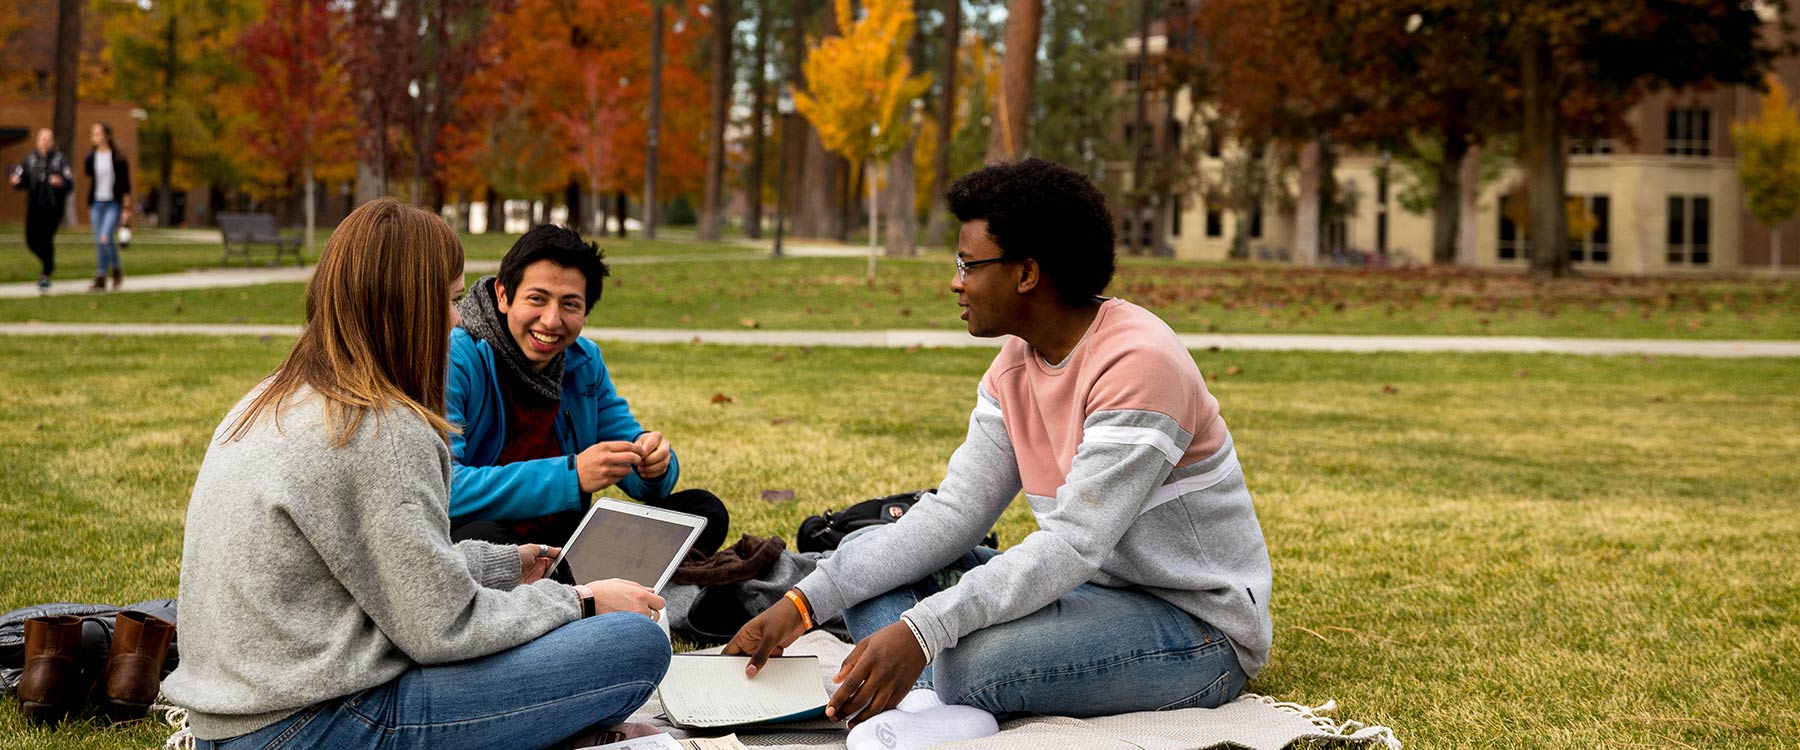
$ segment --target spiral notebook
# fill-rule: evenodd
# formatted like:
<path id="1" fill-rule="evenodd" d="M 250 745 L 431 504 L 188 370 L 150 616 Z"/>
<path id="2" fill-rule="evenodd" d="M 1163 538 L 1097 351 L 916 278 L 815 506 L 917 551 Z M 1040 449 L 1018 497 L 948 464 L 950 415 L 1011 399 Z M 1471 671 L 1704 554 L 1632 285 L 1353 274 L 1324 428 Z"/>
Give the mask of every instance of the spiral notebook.
<path id="1" fill-rule="evenodd" d="M 682 728 L 716 728 L 823 720 L 828 696 L 821 680 L 818 656 L 771 657 L 754 679 L 744 675 L 749 657 L 705 654 L 675 654 L 656 693 L 670 723 Z"/>

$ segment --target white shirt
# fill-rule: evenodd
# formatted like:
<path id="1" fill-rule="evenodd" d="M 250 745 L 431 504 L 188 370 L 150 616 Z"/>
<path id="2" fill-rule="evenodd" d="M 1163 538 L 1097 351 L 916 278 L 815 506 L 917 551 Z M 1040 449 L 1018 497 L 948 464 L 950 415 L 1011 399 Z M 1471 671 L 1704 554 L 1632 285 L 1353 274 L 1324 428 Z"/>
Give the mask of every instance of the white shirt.
<path id="1" fill-rule="evenodd" d="M 117 200 L 114 194 L 115 175 L 113 159 L 111 150 L 99 150 L 95 152 L 94 165 L 95 186 L 94 199 L 97 202 Z"/>

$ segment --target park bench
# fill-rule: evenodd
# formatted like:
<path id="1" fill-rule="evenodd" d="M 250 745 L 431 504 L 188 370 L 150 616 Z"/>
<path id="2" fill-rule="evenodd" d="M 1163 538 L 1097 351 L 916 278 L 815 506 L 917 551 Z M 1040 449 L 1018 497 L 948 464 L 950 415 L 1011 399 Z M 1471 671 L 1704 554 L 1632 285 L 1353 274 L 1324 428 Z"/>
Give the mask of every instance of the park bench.
<path id="1" fill-rule="evenodd" d="M 293 254 L 298 265 L 304 265 L 304 258 L 301 253 L 301 238 L 294 235 L 285 235 L 277 229 L 273 215 L 268 213 L 244 213 L 222 212 L 217 215 L 218 225 L 222 235 L 224 252 L 221 265 L 226 266 L 233 255 L 242 256 L 247 264 L 251 263 L 250 249 L 251 245 L 269 245 L 274 247 L 274 256 L 269 265 L 279 265 L 283 254 L 288 251 Z"/>

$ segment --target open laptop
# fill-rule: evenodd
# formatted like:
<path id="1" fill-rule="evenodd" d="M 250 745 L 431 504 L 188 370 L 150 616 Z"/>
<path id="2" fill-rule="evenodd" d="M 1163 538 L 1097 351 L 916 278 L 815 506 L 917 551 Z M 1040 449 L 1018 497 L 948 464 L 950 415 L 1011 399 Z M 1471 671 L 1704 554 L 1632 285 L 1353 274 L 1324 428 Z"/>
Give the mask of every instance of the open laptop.
<path id="1" fill-rule="evenodd" d="M 573 584 L 616 578 L 630 580 L 660 592 L 706 525 L 706 519 L 699 516 L 610 499 L 597 499 L 571 537 L 562 546 L 562 553 L 552 567 L 551 578 Z"/>

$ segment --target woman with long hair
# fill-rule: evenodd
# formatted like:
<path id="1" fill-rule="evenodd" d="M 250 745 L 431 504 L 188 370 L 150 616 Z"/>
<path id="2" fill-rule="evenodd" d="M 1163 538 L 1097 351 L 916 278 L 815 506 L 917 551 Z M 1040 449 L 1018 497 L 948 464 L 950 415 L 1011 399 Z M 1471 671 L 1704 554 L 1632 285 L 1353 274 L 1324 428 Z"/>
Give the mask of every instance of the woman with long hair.
<path id="1" fill-rule="evenodd" d="M 553 548 L 450 541 L 447 515 L 450 469 L 444 401 L 448 338 L 463 285 L 463 251 L 446 223 L 422 209 L 380 199 L 354 210 L 330 237 L 305 294 L 305 328 L 284 363 L 228 413 L 209 444 L 188 508 L 180 583 L 180 666 L 162 686 L 171 702 L 186 709 L 197 748 L 466 748 L 551 746 L 587 729 L 615 725 L 644 703 L 667 668 L 671 645 L 653 619 L 663 600 L 645 587 L 617 579 L 570 586 L 544 578 Z"/>
<path id="2" fill-rule="evenodd" d="M 115 291 L 123 284 L 117 236 L 120 227 L 129 222 L 132 214 L 131 193 L 131 174 L 129 160 L 116 149 L 111 126 L 103 122 L 92 125 L 90 136 L 92 147 L 84 162 L 84 171 L 89 179 L 88 198 L 90 209 L 90 224 L 94 232 L 96 247 L 96 274 L 90 291 L 104 291 L 109 274 Z"/>

